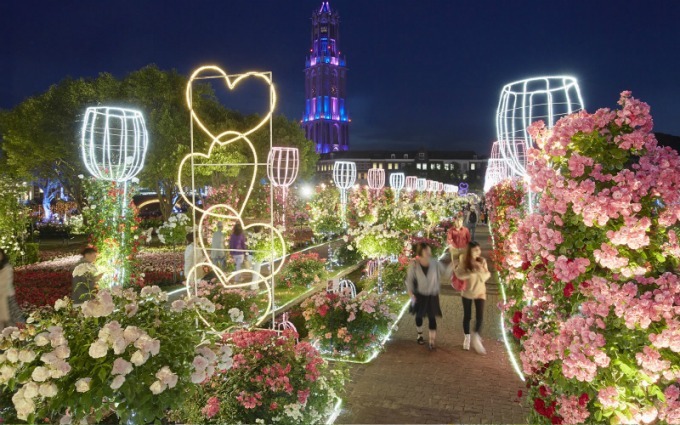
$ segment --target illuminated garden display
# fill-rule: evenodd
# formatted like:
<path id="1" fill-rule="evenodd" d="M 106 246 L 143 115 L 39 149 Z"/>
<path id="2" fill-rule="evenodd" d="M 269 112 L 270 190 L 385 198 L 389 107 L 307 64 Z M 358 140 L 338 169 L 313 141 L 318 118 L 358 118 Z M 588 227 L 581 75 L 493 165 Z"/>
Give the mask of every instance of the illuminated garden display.
<path id="1" fill-rule="evenodd" d="M 335 161 L 333 169 L 333 179 L 336 186 L 340 191 L 341 218 L 344 222 L 346 219 L 346 212 L 348 196 L 348 191 L 355 185 L 357 171 L 355 162 L 347 161 Z M 384 173 L 383 175 L 383 185 L 384 183 Z"/>
<path id="2" fill-rule="evenodd" d="M 617 110 L 601 109 L 591 114 L 582 111 L 562 118 L 551 127 L 540 121 L 527 128 L 534 147 L 529 150 L 528 180 L 538 199 L 534 212 L 523 212 L 520 200 L 524 191 L 519 184 L 506 180 L 490 190 L 488 199 L 495 242 L 495 260 L 501 263 L 508 298 L 505 305 L 507 326 L 520 350 L 521 370 L 529 386 L 528 402 L 533 406 L 530 423 L 678 423 L 680 419 L 678 319 L 680 277 L 677 273 L 679 247 L 677 239 L 680 198 L 680 158 L 675 150 L 658 146 L 653 133 L 649 106 L 623 91 Z"/>
<path id="3" fill-rule="evenodd" d="M 97 227 L 108 228 L 108 234 L 100 229 L 92 232 L 100 252 L 99 262 L 104 273 L 102 281 L 105 285 L 126 284 L 130 274 L 131 261 L 134 254 L 132 245 L 134 233 L 137 229 L 134 219 L 134 208 L 131 204 L 132 198 L 128 192 L 130 183 L 142 169 L 149 142 L 144 117 L 140 111 L 129 109 L 103 106 L 86 108 L 81 134 L 81 148 L 83 163 L 95 179 L 110 182 L 104 186 L 98 183 L 91 183 L 89 192 L 91 204 L 87 214 Z M 96 201 L 101 201 L 99 211 L 94 211 Z M 101 216 L 100 211 L 105 211 L 106 216 Z M 109 206 L 107 211 L 105 205 Z"/>
<path id="4" fill-rule="evenodd" d="M 281 188 L 284 208 L 286 205 L 286 199 L 289 188 L 294 182 L 297 177 L 299 169 L 299 152 L 297 148 L 273 147 L 270 152 L 267 161 L 267 174 L 272 186 Z M 283 224 L 285 228 L 285 211 L 282 216 Z"/>
<path id="5" fill-rule="evenodd" d="M 376 195 L 385 185 L 385 170 L 380 168 L 373 168 L 368 170 L 368 175 L 367 182 L 370 189 L 374 191 Z"/>
<path id="6" fill-rule="evenodd" d="M 404 189 L 405 185 L 405 177 L 404 173 L 392 173 L 389 180 L 390 186 L 395 193 L 395 199 L 399 199 L 400 192 Z"/>

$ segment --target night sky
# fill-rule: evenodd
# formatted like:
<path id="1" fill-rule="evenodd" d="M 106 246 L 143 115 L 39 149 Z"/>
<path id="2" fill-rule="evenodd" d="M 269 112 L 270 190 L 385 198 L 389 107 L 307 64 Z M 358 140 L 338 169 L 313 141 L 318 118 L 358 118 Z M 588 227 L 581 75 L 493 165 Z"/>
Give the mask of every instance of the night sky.
<path id="1" fill-rule="evenodd" d="M 588 111 L 615 105 L 619 92 L 630 88 L 635 96 L 651 104 L 656 131 L 680 135 L 680 1 L 585 1 L 331 0 L 331 7 L 339 10 L 342 19 L 340 48 L 348 63 L 348 108 L 351 116 L 350 149 L 401 148 L 471 149 L 486 154 L 495 135 L 494 117 L 501 85 L 515 80 L 545 74 L 569 74 L 578 78 Z M 314 0 L 175 1 L 113 0 L 108 1 L 82 0 L 56 1 L 0 0 L 0 108 L 10 108 L 28 96 L 39 93 L 66 76 L 95 76 L 104 70 L 119 77 L 150 63 L 188 73 L 201 64 L 215 63 L 233 73 L 251 70 L 273 70 L 280 97 L 279 112 L 298 121 L 304 109 L 303 61 L 310 48 L 310 15 L 322 2 Z M 253 113 L 259 104 L 241 99 L 240 109 Z"/>

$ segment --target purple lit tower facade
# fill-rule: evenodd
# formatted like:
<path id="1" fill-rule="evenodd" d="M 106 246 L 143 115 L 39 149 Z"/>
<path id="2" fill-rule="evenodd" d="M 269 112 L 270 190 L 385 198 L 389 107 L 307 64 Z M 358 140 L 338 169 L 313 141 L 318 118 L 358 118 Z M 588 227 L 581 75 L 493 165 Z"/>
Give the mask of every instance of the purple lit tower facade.
<path id="1" fill-rule="evenodd" d="M 339 44 L 339 16 L 337 12 L 332 11 L 328 2 L 323 2 L 319 10 L 312 13 L 312 44 L 309 55 L 306 60 L 305 75 L 305 110 L 302 123 L 307 138 L 315 142 L 317 153 L 327 153 L 335 151 L 347 151 L 349 147 L 349 120 L 346 104 L 346 75 L 347 71 L 345 58 L 340 55 Z"/>

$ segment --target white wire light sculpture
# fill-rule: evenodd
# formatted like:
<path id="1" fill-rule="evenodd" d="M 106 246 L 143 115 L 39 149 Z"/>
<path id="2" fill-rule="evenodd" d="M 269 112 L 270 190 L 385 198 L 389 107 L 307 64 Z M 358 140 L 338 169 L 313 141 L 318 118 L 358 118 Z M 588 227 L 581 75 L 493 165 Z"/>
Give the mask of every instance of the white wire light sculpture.
<path id="1" fill-rule="evenodd" d="M 417 184 L 418 178 L 415 176 L 406 176 L 405 181 L 404 188 L 409 192 L 413 191 L 417 189 Z"/>
<path id="2" fill-rule="evenodd" d="M 444 189 L 444 183 L 440 182 L 437 182 L 437 192 L 442 192 Z"/>
<path id="3" fill-rule="evenodd" d="M 522 177 L 526 177 L 526 169 L 521 165 L 521 149 L 535 146 L 527 130 L 532 123 L 539 120 L 543 120 L 548 128 L 552 127 L 560 118 L 583 109 L 584 105 L 577 79 L 569 76 L 545 76 L 517 81 L 506 85 L 502 89 L 496 116 L 497 140 L 501 142 L 499 146 L 501 155 L 508 160 L 508 165 L 514 174 Z M 519 145 L 516 141 L 523 141 L 526 145 Z"/>
<path id="4" fill-rule="evenodd" d="M 342 219 L 346 226 L 346 215 L 347 193 L 353 186 L 355 184 L 357 171 L 356 170 L 356 163 L 348 161 L 335 161 L 333 169 L 333 177 L 335 185 L 340 189 L 341 201 L 341 209 Z"/>
<path id="5" fill-rule="evenodd" d="M 114 107 L 90 107 L 86 109 L 81 135 L 81 150 L 84 163 L 89 172 L 98 179 L 117 182 L 125 182 L 136 176 L 143 167 L 148 145 L 148 135 L 144 118 L 141 112 L 137 110 Z"/>
<path id="6" fill-rule="evenodd" d="M 286 202 L 287 194 L 289 188 L 297 178 L 299 167 L 299 152 L 297 148 L 283 147 L 272 147 L 269 153 L 267 161 L 267 172 L 270 183 L 275 187 L 279 187 L 282 189 L 283 205 L 282 224 L 285 229 Z"/>
<path id="7" fill-rule="evenodd" d="M 127 182 L 134 178 L 143 168 L 145 157 L 148 147 L 148 135 L 143 114 L 139 110 L 115 107 L 101 106 L 103 107 L 88 107 L 85 112 L 81 134 L 81 150 L 83 162 L 90 173 L 97 179 L 114 182 L 122 186 L 123 190 L 120 200 L 121 218 L 125 218 L 129 205 L 127 186 Z M 126 267 L 122 266 L 114 271 L 112 276 L 105 275 L 104 281 L 111 280 L 112 284 L 124 284 L 126 278 L 125 273 Z M 117 263 L 127 263 L 128 259 L 119 254 Z M 121 234 L 121 248 L 123 247 L 125 236 Z"/>
<path id="8" fill-rule="evenodd" d="M 275 326 L 275 330 L 279 332 L 284 332 L 288 330 L 290 330 L 294 331 L 296 335 L 299 335 L 297 330 L 295 326 L 289 319 L 289 312 L 288 314 L 287 312 L 282 314 L 282 316 L 281 320 L 276 322 Z"/>
<path id="9" fill-rule="evenodd" d="M 385 170 L 380 168 L 372 168 L 368 170 L 367 179 L 368 186 L 370 189 L 375 191 L 377 196 L 378 191 L 384 188 L 385 182 Z"/>
<path id="10" fill-rule="evenodd" d="M 444 192 L 448 194 L 452 193 L 457 192 L 457 187 L 453 185 L 449 184 L 444 184 L 444 189 L 443 187 Z"/>
<path id="11" fill-rule="evenodd" d="M 351 298 L 355 298 L 357 293 L 355 284 L 351 281 L 347 279 L 342 279 L 337 285 L 332 288 L 331 292 L 340 294 L 344 293 L 350 295 Z"/>
<path id="12" fill-rule="evenodd" d="M 430 192 L 436 192 L 438 187 L 438 182 L 431 180 L 427 180 L 427 191 Z"/>
<path id="13" fill-rule="evenodd" d="M 405 174 L 400 172 L 398 173 L 391 173 L 389 180 L 390 186 L 395 193 L 395 197 L 398 201 L 399 195 L 405 184 Z"/>
<path id="14" fill-rule="evenodd" d="M 424 178 L 418 178 L 417 180 L 416 189 L 417 191 L 422 192 L 426 190 L 428 185 L 427 182 L 428 181 Z"/>

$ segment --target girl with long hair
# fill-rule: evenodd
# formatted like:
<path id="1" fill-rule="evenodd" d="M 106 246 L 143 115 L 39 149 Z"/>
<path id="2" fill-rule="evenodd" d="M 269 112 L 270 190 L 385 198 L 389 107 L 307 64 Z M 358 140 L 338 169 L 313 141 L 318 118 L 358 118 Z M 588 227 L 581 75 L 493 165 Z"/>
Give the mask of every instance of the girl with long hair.
<path id="1" fill-rule="evenodd" d="M 232 233 L 229 240 L 229 251 L 235 262 L 236 267 L 235 268 L 237 272 L 242 269 L 245 258 L 246 250 L 247 250 L 246 243 L 245 234 L 242 227 L 238 222 L 234 225 Z M 235 280 L 238 282 L 242 279 L 238 275 Z"/>
<path id="2" fill-rule="evenodd" d="M 486 354 L 486 351 L 482 344 L 481 338 L 479 334 L 483 322 L 484 308 L 486 297 L 486 283 L 491 276 L 487 264 L 486 259 L 481 256 L 481 248 L 478 242 L 473 241 L 468 244 L 465 254 L 462 255 L 458 264 L 454 271 L 456 276 L 460 279 L 465 281 L 465 288 L 461 293 L 464 313 L 463 317 L 464 341 L 463 348 L 468 351 L 471 343 L 476 352 L 480 354 Z M 473 302 L 475 306 L 475 324 L 474 333 L 470 336 L 470 326 Z"/>
<path id="3" fill-rule="evenodd" d="M 417 342 L 422 345 L 425 343 L 422 335 L 423 318 L 428 317 L 429 339 L 429 349 L 434 350 L 436 341 L 437 317 L 442 317 L 442 313 L 439 300 L 441 278 L 450 279 L 452 271 L 452 264 L 447 266 L 436 259 L 432 257 L 431 248 L 426 242 L 418 242 L 415 247 L 415 258 L 409 264 L 405 283 L 411 300 L 410 312 L 415 315 L 417 331 Z"/>

